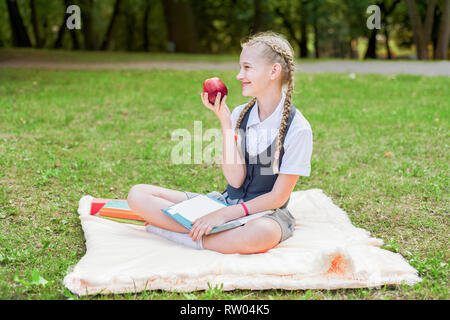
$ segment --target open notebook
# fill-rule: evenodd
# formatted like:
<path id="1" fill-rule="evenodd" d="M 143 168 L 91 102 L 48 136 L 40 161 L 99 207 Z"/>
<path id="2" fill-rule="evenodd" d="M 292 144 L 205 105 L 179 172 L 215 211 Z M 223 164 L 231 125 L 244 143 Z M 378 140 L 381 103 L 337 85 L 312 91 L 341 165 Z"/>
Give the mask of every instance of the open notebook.
<path id="1" fill-rule="evenodd" d="M 165 213 L 170 217 L 185 227 L 190 230 L 193 226 L 193 222 L 198 218 L 224 207 L 228 206 L 228 204 L 204 194 L 200 194 L 190 199 L 180 202 L 162 210 Z M 226 230 L 243 225 L 248 221 L 262 216 L 266 214 L 274 212 L 274 209 L 261 212 L 248 215 L 248 216 L 229 221 L 219 226 L 214 227 L 211 231 L 210 234 Z"/>

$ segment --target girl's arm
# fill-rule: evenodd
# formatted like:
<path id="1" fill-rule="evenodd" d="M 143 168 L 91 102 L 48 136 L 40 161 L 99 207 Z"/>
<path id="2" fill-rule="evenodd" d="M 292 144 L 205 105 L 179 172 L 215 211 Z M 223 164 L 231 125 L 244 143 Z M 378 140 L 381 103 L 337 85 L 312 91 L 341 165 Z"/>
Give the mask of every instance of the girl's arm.
<path id="1" fill-rule="evenodd" d="M 221 123 L 223 140 L 222 170 L 226 179 L 231 186 L 235 188 L 239 188 L 245 179 L 246 172 L 245 161 L 240 156 L 237 145 L 234 139 L 234 131 L 232 127 L 231 113 L 226 104 L 227 95 L 225 95 L 221 102 L 221 93 L 219 92 L 216 97 L 214 105 L 209 102 L 207 92 L 201 94 L 201 98 L 204 105 L 215 113 Z"/>

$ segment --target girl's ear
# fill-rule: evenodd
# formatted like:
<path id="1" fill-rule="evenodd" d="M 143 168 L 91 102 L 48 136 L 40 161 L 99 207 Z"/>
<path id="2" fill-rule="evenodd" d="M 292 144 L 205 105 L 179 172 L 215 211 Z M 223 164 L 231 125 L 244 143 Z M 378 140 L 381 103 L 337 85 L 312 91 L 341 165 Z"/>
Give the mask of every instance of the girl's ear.
<path id="1" fill-rule="evenodd" d="M 272 67 L 270 78 L 271 80 L 275 80 L 276 79 L 280 76 L 282 72 L 282 68 L 280 64 L 279 63 L 275 63 Z"/>

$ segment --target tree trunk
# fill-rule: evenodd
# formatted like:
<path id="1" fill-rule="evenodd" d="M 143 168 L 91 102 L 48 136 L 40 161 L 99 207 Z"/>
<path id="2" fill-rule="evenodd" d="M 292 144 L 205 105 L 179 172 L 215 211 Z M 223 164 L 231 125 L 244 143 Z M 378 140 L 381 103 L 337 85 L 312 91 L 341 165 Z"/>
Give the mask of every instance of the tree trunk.
<path id="1" fill-rule="evenodd" d="M 388 23 L 387 17 L 393 12 L 401 0 L 395 0 L 388 9 L 386 7 L 383 1 L 382 4 L 382 11 L 384 11 L 384 15 L 382 15 L 382 20 L 384 25 L 385 43 L 386 48 L 387 52 L 387 57 L 390 61 L 392 58 L 389 42 L 389 38 Z"/>
<path id="2" fill-rule="evenodd" d="M 42 42 L 40 37 L 39 28 L 38 16 L 36 8 L 35 0 L 30 0 L 29 2 L 31 13 L 31 23 L 32 23 L 35 40 L 35 46 L 38 48 L 42 48 Z"/>
<path id="3" fill-rule="evenodd" d="M 149 50 L 149 34 L 148 29 L 150 10 L 150 0 L 145 0 L 144 14 L 143 19 L 143 34 L 142 32 L 143 40 L 143 50 L 148 52 Z"/>
<path id="4" fill-rule="evenodd" d="M 427 47 L 427 52 L 428 50 L 428 45 L 431 39 L 431 35 L 434 19 L 434 14 L 437 0 L 429 0 L 428 3 L 426 15 L 424 23 L 424 38 L 425 44 Z"/>
<path id="5" fill-rule="evenodd" d="M 416 45 L 417 51 L 417 55 L 419 60 L 425 59 L 425 60 L 429 59 L 428 49 L 428 45 L 430 41 L 431 37 L 431 33 L 434 17 L 434 12 L 436 4 L 436 0 L 429 0 L 428 2 L 426 16 L 424 23 L 423 23 L 416 5 L 415 0 L 406 0 L 407 7 L 414 36 L 414 40 Z"/>
<path id="6" fill-rule="evenodd" d="M 93 13 L 94 5 L 93 0 L 80 0 L 80 5 L 82 21 L 82 28 L 84 39 L 84 45 L 86 50 L 94 50 L 97 48 L 97 44 L 94 31 L 93 22 Z"/>
<path id="7" fill-rule="evenodd" d="M 53 48 L 55 49 L 59 49 L 62 47 L 62 43 L 64 35 L 66 28 L 66 17 L 67 19 L 66 7 L 62 8 L 64 9 L 62 21 L 58 30 L 58 32 L 56 40 L 55 40 Z"/>
<path id="8" fill-rule="evenodd" d="M 110 22 L 108 26 L 108 28 L 102 44 L 100 49 L 103 50 L 107 50 L 108 47 L 113 37 L 113 34 L 114 28 L 116 24 L 119 13 L 120 13 L 122 0 L 116 0 L 114 7 L 114 8 Z"/>
<path id="9" fill-rule="evenodd" d="M 14 46 L 23 47 L 31 47 L 31 43 L 29 38 L 20 13 L 16 0 L 6 0 L 10 20 L 10 24 L 12 32 L 13 44 Z"/>
<path id="10" fill-rule="evenodd" d="M 305 7 L 306 5 L 305 1 L 301 1 L 300 8 L 299 6 L 300 14 L 300 31 L 301 35 L 300 52 L 300 57 L 303 58 L 307 58 L 308 56 L 307 45 L 308 39 L 307 32 L 306 11 Z"/>
<path id="11" fill-rule="evenodd" d="M 319 39 L 319 35 L 317 13 L 317 6 L 315 5 L 314 4 L 311 8 L 312 20 L 312 24 L 314 39 L 314 48 L 315 58 L 320 58 Z"/>
<path id="12" fill-rule="evenodd" d="M 307 34 L 306 25 L 305 23 L 301 23 L 300 27 L 301 29 L 301 33 L 300 52 L 300 57 L 302 58 L 306 58 L 308 57 L 307 42 Z"/>
<path id="13" fill-rule="evenodd" d="M 48 37 L 49 39 L 48 33 L 49 35 L 48 26 L 48 17 L 46 16 L 43 17 L 42 28 L 43 32 L 41 33 L 41 37 L 42 47 L 46 47 L 47 41 Z"/>
<path id="14" fill-rule="evenodd" d="M 135 33 L 134 35 L 135 28 L 135 24 L 136 20 L 135 13 L 132 9 L 130 9 L 125 11 L 125 24 L 127 32 L 126 43 L 126 47 L 127 51 L 133 51 L 134 49 L 134 39 Z"/>
<path id="15" fill-rule="evenodd" d="M 198 53 L 198 37 L 197 30 L 194 19 L 194 16 L 190 0 L 165 0 L 162 1 L 168 34 L 168 41 L 174 45 L 174 51 L 179 52 Z"/>
<path id="16" fill-rule="evenodd" d="M 416 47 L 417 55 L 418 59 L 424 59 L 426 55 L 428 59 L 428 53 L 424 51 L 424 47 L 423 28 L 421 19 L 417 8 L 414 0 L 406 0 L 407 7 L 411 25 L 413 33 L 414 40 Z"/>
<path id="17" fill-rule="evenodd" d="M 75 50 L 79 50 L 80 48 L 80 47 L 77 35 L 75 29 L 71 30 L 70 29 L 70 33 L 72 41 L 72 49 Z"/>
<path id="18" fill-rule="evenodd" d="M 373 30 L 372 28 L 371 34 L 368 41 L 368 46 L 365 54 L 364 59 L 375 59 L 377 58 L 376 51 L 376 43 L 377 39 L 376 38 L 378 31 L 378 29 L 374 28 Z"/>
<path id="19" fill-rule="evenodd" d="M 438 39 L 436 47 L 435 55 L 435 59 L 444 60 L 448 59 L 448 51 L 450 31 L 450 0 L 445 0 L 442 9 L 442 13 L 441 20 L 438 33 Z"/>
<path id="20" fill-rule="evenodd" d="M 69 0 L 63 0 L 64 15 L 60 26 L 58 30 L 58 34 L 54 44 L 54 49 L 58 49 L 62 47 L 62 43 L 64 36 L 66 28 L 66 24 L 68 17 L 69 19 L 70 14 L 66 13 L 67 8 L 71 5 L 71 1 Z M 72 42 L 72 49 L 75 50 L 79 50 L 80 48 L 75 29 L 73 29 L 69 31 L 71 36 Z"/>
<path id="21" fill-rule="evenodd" d="M 386 7 L 385 2 L 377 2 L 377 4 L 380 8 L 381 20 L 384 27 L 384 32 L 386 39 L 385 43 L 387 51 L 387 55 L 388 59 L 391 59 L 391 55 L 389 45 L 389 36 L 387 28 L 387 18 L 394 10 L 400 1 L 401 0 L 395 0 L 390 7 Z M 368 47 L 366 51 L 364 59 L 369 59 L 367 58 L 375 59 L 377 58 L 376 51 L 377 43 L 377 39 L 378 29 L 374 28 L 371 33 L 368 43 Z"/>
<path id="22" fill-rule="evenodd" d="M 387 53 L 387 57 L 390 61 L 392 58 L 389 42 L 389 33 L 387 27 L 387 25 L 385 25 L 384 28 L 385 40 L 385 44 Z"/>
<path id="23" fill-rule="evenodd" d="M 314 38 L 314 42 L 315 58 L 320 58 L 319 40 L 319 34 L 317 24 L 318 23 L 314 22 L 313 27 Z"/>
<path id="24" fill-rule="evenodd" d="M 263 31 L 264 27 L 263 16 L 264 18 L 263 5 L 263 0 L 254 0 L 254 11 L 253 28 L 253 32 L 256 33 L 260 31 Z"/>

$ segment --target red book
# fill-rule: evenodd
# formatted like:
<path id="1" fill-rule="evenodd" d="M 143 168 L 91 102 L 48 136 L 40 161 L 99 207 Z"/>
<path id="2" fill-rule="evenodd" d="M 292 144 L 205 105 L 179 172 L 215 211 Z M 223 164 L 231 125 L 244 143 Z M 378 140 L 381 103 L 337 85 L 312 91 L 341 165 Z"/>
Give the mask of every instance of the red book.
<path id="1" fill-rule="evenodd" d="M 98 198 L 94 198 L 94 199 L 91 204 L 91 209 L 90 214 L 93 215 L 97 214 L 100 210 L 107 202 L 112 200 L 126 202 L 126 200 L 120 199 L 108 199 Z"/>

